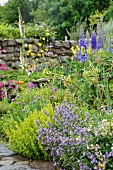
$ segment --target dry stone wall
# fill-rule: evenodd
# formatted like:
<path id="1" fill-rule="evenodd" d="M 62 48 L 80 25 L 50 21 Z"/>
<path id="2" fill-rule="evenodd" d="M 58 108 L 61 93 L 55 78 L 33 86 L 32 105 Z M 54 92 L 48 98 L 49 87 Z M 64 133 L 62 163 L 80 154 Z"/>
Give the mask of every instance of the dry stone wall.
<path id="1" fill-rule="evenodd" d="M 5 64 L 6 64 L 8 68 L 15 69 L 20 65 L 20 50 L 22 46 L 22 39 L 3 39 L 5 40 L 0 40 L 0 63 Z M 78 45 L 77 44 L 76 42 L 72 40 L 70 41 L 57 41 L 57 40 L 55 41 L 50 43 L 49 46 L 53 46 L 49 49 L 49 48 L 47 49 L 51 51 L 49 52 L 54 52 L 52 53 L 45 52 L 43 53 L 46 60 L 52 62 L 56 60 L 63 62 L 64 58 L 68 56 L 68 57 L 72 55 L 71 47 L 74 46 Z M 34 39 L 30 38 L 32 39 L 24 39 L 24 48 L 27 56 L 27 52 L 29 49 L 29 44 L 33 45 L 32 46 L 32 51 L 34 54 L 33 59 L 34 57 L 34 59 L 38 57 L 38 58 L 37 62 L 40 63 L 42 63 L 46 61 L 41 57 L 39 57 L 37 55 L 40 49 L 39 45 L 38 47 L 39 40 L 38 39 Z M 48 46 L 46 45 L 42 48 L 46 48 Z M 29 55 L 28 57 L 30 57 Z"/>

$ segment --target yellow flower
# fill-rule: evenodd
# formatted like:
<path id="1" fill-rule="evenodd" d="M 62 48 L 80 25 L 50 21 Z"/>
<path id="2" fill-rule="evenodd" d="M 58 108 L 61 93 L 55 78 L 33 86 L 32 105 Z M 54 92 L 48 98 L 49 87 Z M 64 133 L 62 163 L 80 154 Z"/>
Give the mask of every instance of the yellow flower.
<path id="1" fill-rule="evenodd" d="M 33 46 L 30 44 L 27 46 L 30 48 Z"/>
<path id="2" fill-rule="evenodd" d="M 41 47 L 42 45 L 42 43 L 38 43 L 38 46 Z"/>
<path id="3" fill-rule="evenodd" d="M 50 34 L 51 33 L 46 33 L 46 36 L 49 36 Z"/>
<path id="4" fill-rule="evenodd" d="M 42 37 L 42 40 L 45 40 L 45 37 Z"/>
<path id="5" fill-rule="evenodd" d="M 43 53 L 44 51 L 45 50 L 40 50 L 40 53 Z"/>
<path id="6" fill-rule="evenodd" d="M 38 61 L 38 58 L 34 59 L 37 61 Z"/>
<path id="7" fill-rule="evenodd" d="M 87 50 L 87 53 L 90 54 L 92 49 L 90 46 L 89 46 Z"/>
<path id="8" fill-rule="evenodd" d="M 51 62 L 46 62 L 47 65 L 51 64 L 49 63 Z"/>
<path id="9" fill-rule="evenodd" d="M 20 80 L 19 80 L 18 84 L 24 84 L 24 81 Z"/>
<path id="10" fill-rule="evenodd" d="M 73 49 L 72 47 L 72 52 L 75 57 L 77 52 L 74 48 Z"/>
<path id="11" fill-rule="evenodd" d="M 41 53 L 38 53 L 37 56 L 41 56 Z"/>
<path id="12" fill-rule="evenodd" d="M 46 33 L 49 33 L 49 30 L 47 28 Z"/>
<path id="13" fill-rule="evenodd" d="M 27 54 L 31 54 L 32 50 L 28 50 L 27 53 Z"/>
<path id="14" fill-rule="evenodd" d="M 28 65 L 28 68 L 31 69 L 31 67 L 32 66 Z"/>
<path id="15" fill-rule="evenodd" d="M 34 56 L 34 53 L 31 53 L 31 56 Z"/>
<path id="16" fill-rule="evenodd" d="M 74 50 L 74 46 L 72 46 L 71 48 L 72 52 Z"/>
<path id="17" fill-rule="evenodd" d="M 45 49 L 46 53 L 48 50 L 49 49 Z"/>
<path id="18" fill-rule="evenodd" d="M 20 87 L 20 88 L 23 92 L 25 89 L 26 88 Z"/>
<path id="19" fill-rule="evenodd" d="M 76 49 L 78 51 L 80 51 L 80 48 L 77 44 Z"/>
<path id="20" fill-rule="evenodd" d="M 85 46 L 84 48 L 82 45 L 81 50 L 82 55 L 84 55 L 85 51 Z"/>
<path id="21" fill-rule="evenodd" d="M 75 48 L 72 46 L 71 49 L 74 56 L 75 56 L 77 52 Z"/>
<path id="22" fill-rule="evenodd" d="M 102 168 L 102 170 L 105 170 L 105 163 L 103 162 L 104 163 L 99 162 L 98 164 L 99 168 Z"/>

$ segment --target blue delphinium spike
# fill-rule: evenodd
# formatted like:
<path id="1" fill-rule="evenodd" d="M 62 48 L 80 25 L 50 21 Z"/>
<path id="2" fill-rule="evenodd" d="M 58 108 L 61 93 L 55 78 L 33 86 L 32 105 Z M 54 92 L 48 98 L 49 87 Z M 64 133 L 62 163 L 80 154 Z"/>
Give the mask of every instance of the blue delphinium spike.
<path id="1" fill-rule="evenodd" d="M 94 30 L 92 33 L 91 42 L 91 44 L 92 50 L 96 50 L 97 45 L 96 38 L 96 34 Z"/>

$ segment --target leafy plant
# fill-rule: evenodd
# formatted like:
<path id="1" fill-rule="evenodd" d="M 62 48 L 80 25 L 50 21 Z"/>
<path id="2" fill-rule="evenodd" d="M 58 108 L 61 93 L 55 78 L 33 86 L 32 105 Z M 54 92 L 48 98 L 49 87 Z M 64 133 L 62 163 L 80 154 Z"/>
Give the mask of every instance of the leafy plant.
<path id="1" fill-rule="evenodd" d="M 48 154 L 43 148 L 39 141 L 37 141 L 37 132 L 36 134 L 38 127 L 36 126 L 36 122 L 37 120 L 41 121 L 42 125 L 42 126 L 46 127 L 47 122 L 51 121 L 51 119 L 54 113 L 52 105 L 49 102 L 41 111 L 35 110 L 32 112 L 30 112 L 28 117 L 23 121 L 20 120 L 20 123 L 17 122 L 13 119 L 11 117 L 8 123 L 4 123 L 4 129 L 3 129 L 5 133 L 7 138 L 8 138 L 10 143 L 11 143 L 11 149 L 13 149 L 17 153 L 22 154 L 30 158 L 39 159 L 50 159 L 48 156 Z M 50 118 L 45 114 L 46 112 L 49 114 Z M 10 122 L 10 127 L 9 125 Z"/>

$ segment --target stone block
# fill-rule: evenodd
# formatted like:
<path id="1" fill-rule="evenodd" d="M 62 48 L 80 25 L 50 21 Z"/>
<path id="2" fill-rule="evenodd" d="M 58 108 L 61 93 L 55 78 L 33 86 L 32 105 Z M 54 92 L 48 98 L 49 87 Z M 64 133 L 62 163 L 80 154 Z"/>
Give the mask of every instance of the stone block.
<path id="1" fill-rule="evenodd" d="M 38 47 L 37 46 L 33 44 L 32 47 L 32 51 L 33 53 L 37 53 L 38 51 Z"/>
<path id="2" fill-rule="evenodd" d="M 34 39 L 34 44 L 37 45 L 38 45 L 39 41 L 38 39 Z"/>
<path id="3" fill-rule="evenodd" d="M 25 38 L 24 41 L 24 43 L 31 44 L 34 42 L 33 38 Z"/>
<path id="4" fill-rule="evenodd" d="M 13 53 L 14 51 L 14 47 L 6 47 L 7 54 L 8 53 Z"/>
<path id="5" fill-rule="evenodd" d="M 8 40 L 3 40 L 2 42 L 2 46 L 5 47 L 9 46 L 8 45 Z"/>
<path id="6" fill-rule="evenodd" d="M 75 47 L 78 45 L 78 42 L 73 40 L 70 40 L 70 49 L 72 46 Z"/>
<path id="7" fill-rule="evenodd" d="M 72 51 L 70 49 L 62 48 L 60 50 L 63 55 L 72 55 Z"/>
<path id="8" fill-rule="evenodd" d="M 63 47 L 67 49 L 70 49 L 70 45 L 69 41 L 63 41 L 62 44 Z"/>
<path id="9" fill-rule="evenodd" d="M 20 47 L 16 46 L 18 47 L 15 47 L 14 51 L 17 52 L 21 53 L 20 52 Z"/>
<path id="10" fill-rule="evenodd" d="M 15 60 L 14 55 L 15 54 L 8 54 L 4 56 L 4 60 L 7 61 L 14 61 Z"/>
<path id="11" fill-rule="evenodd" d="M 16 45 L 16 41 L 12 39 L 10 40 L 8 40 L 8 46 L 15 46 Z"/>
<path id="12" fill-rule="evenodd" d="M 53 47 L 55 48 L 59 48 L 58 49 L 62 47 L 62 43 L 59 41 L 54 41 L 53 43 Z"/>
<path id="13" fill-rule="evenodd" d="M 15 42 L 20 45 L 22 44 L 22 39 L 15 39 Z"/>

